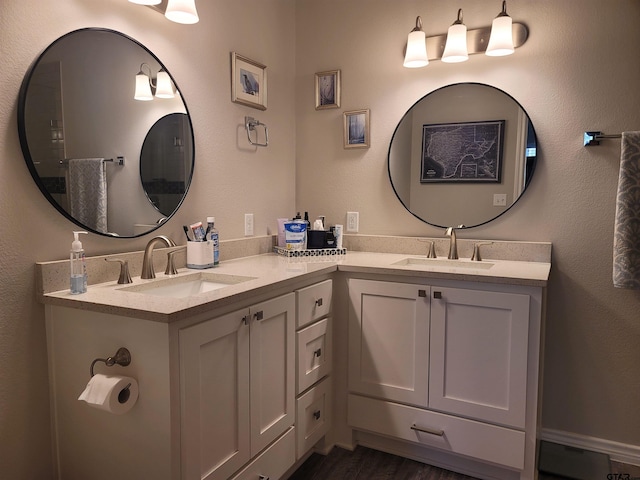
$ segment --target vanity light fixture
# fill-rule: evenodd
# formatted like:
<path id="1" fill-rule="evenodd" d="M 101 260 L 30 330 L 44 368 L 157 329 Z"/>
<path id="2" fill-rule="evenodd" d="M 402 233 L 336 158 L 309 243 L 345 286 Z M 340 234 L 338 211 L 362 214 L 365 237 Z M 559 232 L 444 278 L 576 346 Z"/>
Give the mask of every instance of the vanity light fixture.
<path id="1" fill-rule="evenodd" d="M 506 13 L 506 0 L 503 0 L 502 5 L 502 10 L 498 16 L 493 20 L 489 42 L 485 53 L 489 56 L 503 56 L 513 54 L 514 52 L 512 21 L 511 17 Z"/>
<path id="2" fill-rule="evenodd" d="M 142 101 L 151 101 L 154 97 L 152 91 L 153 87 L 155 90 L 155 96 L 158 98 L 173 98 L 175 96 L 171 79 L 167 72 L 163 69 L 160 70 L 157 75 L 155 85 L 151 78 L 152 74 L 151 69 L 148 64 L 142 62 L 139 73 L 136 75 L 135 86 L 135 90 L 134 99 Z M 144 72 L 145 66 L 148 71 L 148 74 Z"/>
<path id="3" fill-rule="evenodd" d="M 462 8 L 458 10 L 457 20 L 449 27 L 444 52 L 442 56 L 442 61 L 448 63 L 458 63 L 468 60 L 467 37 L 467 28 L 463 21 L 463 13 Z"/>
<path id="4" fill-rule="evenodd" d="M 419 37 L 423 36 L 421 17 L 416 18 L 416 27 L 410 33 L 408 38 L 403 65 L 408 68 L 415 68 L 425 66 L 432 60 L 440 60 L 451 63 L 467 60 L 469 55 L 484 53 L 488 56 L 499 56 L 508 55 L 525 43 L 528 37 L 528 29 L 523 23 L 514 23 L 506 11 L 506 0 L 502 0 L 502 10 L 494 20 L 491 26 L 475 29 L 467 30 L 463 22 L 462 9 L 458 10 L 458 18 L 449 29 L 447 34 L 426 37 L 424 41 L 425 47 L 423 51 Z M 426 49 L 426 60 L 422 54 Z"/>
<path id="5" fill-rule="evenodd" d="M 195 4 L 195 0 L 168 0 L 167 7 L 165 13 L 166 18 L 174 22 L 184 24 L 193 24 L 198 23 L 199 19 Z"/>
<path id="6" fill-rule="evenodd" d="M 426 38 L 425 33 L 422 29 L 422 21 L 420 15 L 416 19 L 416 27 L 408 34 L 407 45 L 403 66 L 409 68 L 419 68 L 429 64 L 426 47 Z"/>

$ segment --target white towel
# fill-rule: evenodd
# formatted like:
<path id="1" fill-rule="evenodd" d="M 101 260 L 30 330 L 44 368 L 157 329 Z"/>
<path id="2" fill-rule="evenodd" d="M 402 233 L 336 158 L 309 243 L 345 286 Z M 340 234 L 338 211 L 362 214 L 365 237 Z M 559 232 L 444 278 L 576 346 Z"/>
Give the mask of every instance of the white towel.
<path id="1" fill-rule="evenodd" d="M 621 151 L 621 160 L 616 205 L 615 227 L 613 255 L 613 283 L 615 287 L 622 288 L 640 289 L 640 132 L 622 132 Z"/>
<path id="2" fill-rule="evenodd" d="M 67 189 L 71 216 L 87 227 L 99 232 L 107 233 L 107 195 L 106 172 L 103 158 L 87 158 L 85 159 L 70 159 L 68 164 Z"/>

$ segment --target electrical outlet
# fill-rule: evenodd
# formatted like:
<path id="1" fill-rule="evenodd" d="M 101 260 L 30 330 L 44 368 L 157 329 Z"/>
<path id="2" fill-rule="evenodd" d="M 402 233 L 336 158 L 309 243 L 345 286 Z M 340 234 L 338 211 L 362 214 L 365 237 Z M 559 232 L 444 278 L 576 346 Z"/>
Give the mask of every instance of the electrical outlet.
<path id="1" fill-rule="evenodd" d="M 507 196 L 506 194 L 494 194 L 493 199 L 493 206 L 506 206 Z"/>
<path id="2" fill-rule="evenodd" d="M 347 212 L 346 231 L 346 232 L 353 233 L 357 233 L 359 229 L 359 212 Z"/>
<path id="3" fill-rule="evenodd" d="M 254 234 L 254 217 L 252 213 L 247 213 L 244 217 L 244 235 L 247 236 L 253 236 Z"/>

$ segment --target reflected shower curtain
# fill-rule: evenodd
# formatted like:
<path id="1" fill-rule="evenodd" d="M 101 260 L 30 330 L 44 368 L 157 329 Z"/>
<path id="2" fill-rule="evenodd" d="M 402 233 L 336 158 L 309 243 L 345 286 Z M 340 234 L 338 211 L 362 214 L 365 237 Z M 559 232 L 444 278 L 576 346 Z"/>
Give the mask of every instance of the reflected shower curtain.
<path id="1" fill-rule="evenodd" d="M 70 159 L 68 164 L 67 185 L 67 190 L 71 216 L 88 227 L 102 233 L 107 233 L 107 188 L 105 163 L 103 158 L 87 158 L 83 159 Z"/>

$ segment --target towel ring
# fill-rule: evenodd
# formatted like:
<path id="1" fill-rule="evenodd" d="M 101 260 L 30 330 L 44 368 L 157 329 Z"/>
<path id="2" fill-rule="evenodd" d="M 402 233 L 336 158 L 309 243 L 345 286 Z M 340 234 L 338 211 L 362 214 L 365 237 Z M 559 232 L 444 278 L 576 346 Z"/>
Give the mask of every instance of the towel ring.
<path id="1" fill-rule="evenodd" d="M 105 358 L 107 359 L 98 358 L 94 359 L 90 367 L 90 374 L 92 378 L 94 375 L 94 367 L 97 362 L 103 362 L 110 367 L 116 364 L 123 366 L 128 366 L 131 362 L 131 355 L 128 349 L 124 347 L 119 348 L 114 356 Z"/>
<path id="2" fill-rule="evenodd" d="M 248 140 L 251 145 L 263 147 L 268 147 L 268 130 L 266 125 L 255 119 L 246 115 L 245 120 L 245 127 L 247 132 Z M 258 138 L 258 132 L 255 128 L 261 125 L 264 129 L 265 141 L 264 143 L 259 143 Z M 254 142 L 251 137 L 251 131 L 256 131 L 256 141 Z"/>

